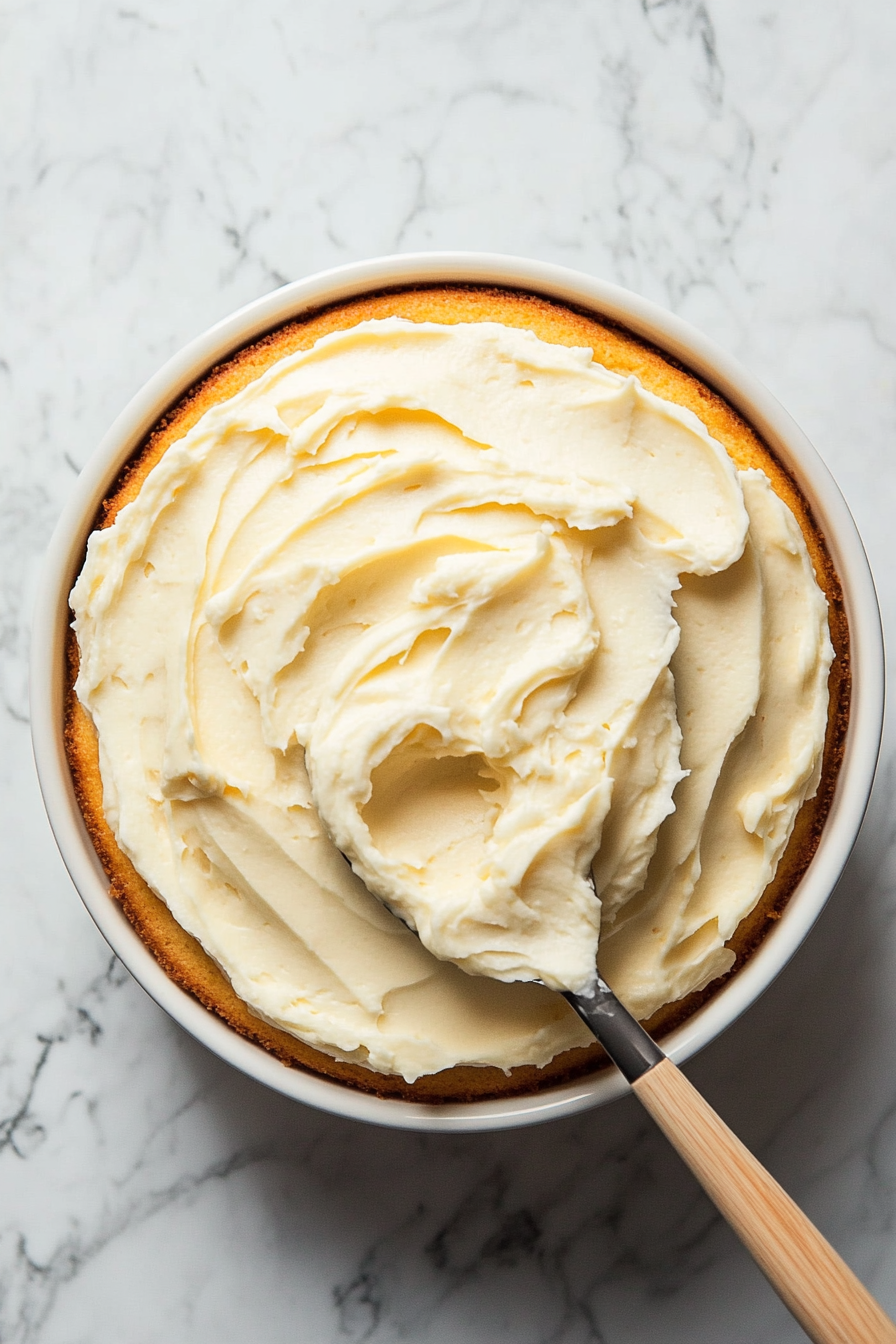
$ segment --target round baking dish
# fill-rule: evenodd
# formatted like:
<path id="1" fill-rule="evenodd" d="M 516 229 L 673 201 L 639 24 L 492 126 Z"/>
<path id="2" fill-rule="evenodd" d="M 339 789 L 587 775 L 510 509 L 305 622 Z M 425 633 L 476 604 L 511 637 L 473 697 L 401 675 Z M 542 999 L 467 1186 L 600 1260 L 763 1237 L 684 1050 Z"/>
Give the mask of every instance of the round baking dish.
<path id="1" fill-rule="evenodd" d="M 397 1127 L 430 1130 L 482 1130 L 536 1123 L 601 1104 L 623 1093 L 627 1086 L 614 1070 L 530 1096 L 435 1106 L 377 1097 L 288 1066 L 239 1035 L 168 978 L 108 893 L 108 882 L 82 820 L 67 764 L 63 736 L 63 697 L 68 598 L 98 508 L 121 467 L 166 410 L 211 367 L 271 329 L 314 309 L 388 287 L 452 282 L 513 287 L 581 307 L 623 325 L 681 363 L 725 397 L 755 429 L 796 478 L 823 533 L 841 582 L 850 634 L 852 693 L 844 755 L 834 798 L 815 856 L 775 927 L 732 980 L 662 1042 L 673 1059 L 680 1064 L 710 1042 L 756 1000 L 796 951 L 834 888 L 860 829 L 875 771 L 883 717 L 883 651 L 879 610 L 867 559 L 852 518 L 830 474 L 796 424 L 768 392 L 737 363 L 689 325 L 639 296 L 581 273 L 539 262 L 477 253 L 428 253 L 382 258 L 327 271 L 286 286 L 240 310 L 188 344 L 161 369 L 121 413 L 80 476 L 50 544 L 35 614 L 32 653 L 32 737 L 40 783 L 50 822 L 66 866 L 98 928 L 141 985 L 182 1026 L 226 1061 L 288 1096 L 341 1115 Z"/>

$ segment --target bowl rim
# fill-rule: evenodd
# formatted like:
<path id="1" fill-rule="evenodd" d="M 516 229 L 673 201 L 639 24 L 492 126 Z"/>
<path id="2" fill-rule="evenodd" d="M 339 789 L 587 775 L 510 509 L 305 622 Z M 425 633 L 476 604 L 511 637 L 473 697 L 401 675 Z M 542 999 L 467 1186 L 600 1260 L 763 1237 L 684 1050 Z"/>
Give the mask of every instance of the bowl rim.
<path id="1" fill-rule="evenodd" d="M 880 612 L 871 571 L 856 525 L 830 472 L 797 424 L 758 379 L 696 328 L 653 302 L 617 285 L 565 267 L 501 254 L 448 251 L 385 256 L 329 269 L 284 286 L 244 306 L 187 343 L 142 387 L 118 416 L 79 475 L 49 544 L 35 602 L 31 657 L 32 744 L 40 786 L 50 824 L 65 865 L 90 915 L 115 953 L 150 996 L 186 1030 L 225 1061 L 285 1095 L 339 1115 L 392 1127 L 430 1131 L 471 1131 L 518 1127 L 576 1113 L 623 1095 L 629 1087 L 614 1069 L 526 1097 L 432 1105 L 378 1097 L 287 1065 L 237 1033 L 168 977 L 108 893 L 108 882 L 83 822 L 66 760 L 62 730 L 64 641 L 69 619 L 68 598 L 98 508 L 117 472 L 165 411 L 215 364 L 270 330 L 317 308 L 388 288 L 443 283 L 493 285 L 533 292 L 610 318 L 674 357 L 732 404 L 794 473 L 823 533 L 842 585 L 850 638 L 852 697 L 844 754 L 833 802 L 815 855 L 777 923 L 734 978 L 662 1042 L 676 1064 L 689 1059 L 735 1021 L 770 985 L 804 940 L 837 883 L 860 830 L 874 778 L 880 746 L 884 705 L 884 651 Z"/>

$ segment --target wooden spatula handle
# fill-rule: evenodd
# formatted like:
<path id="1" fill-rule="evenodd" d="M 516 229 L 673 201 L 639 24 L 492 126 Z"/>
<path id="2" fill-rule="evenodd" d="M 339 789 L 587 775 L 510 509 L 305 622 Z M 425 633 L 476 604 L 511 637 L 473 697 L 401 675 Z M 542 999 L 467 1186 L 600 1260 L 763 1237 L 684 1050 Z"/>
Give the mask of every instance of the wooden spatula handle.
<path id="1" fill-rule="evenodd" d="M 669 1059 L 665 1059 L 632 1083 L 635 1093 L 752 1254 L 766 1276 L 815 1344 L 896 1344 L 896 1326 L 816 1228 Z"/>

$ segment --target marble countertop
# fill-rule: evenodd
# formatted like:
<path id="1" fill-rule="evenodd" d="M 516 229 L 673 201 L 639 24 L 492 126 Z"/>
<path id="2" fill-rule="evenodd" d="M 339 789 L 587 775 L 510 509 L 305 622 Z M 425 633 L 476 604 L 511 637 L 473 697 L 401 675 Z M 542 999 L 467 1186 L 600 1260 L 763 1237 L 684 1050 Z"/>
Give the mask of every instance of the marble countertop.
<path id="1" fill-rule="evenodd" d="M 239 1076 L 176 1028 L 111 957 L 64 873 L 43 814 L 30 755 L 26 677 L 30 609 L 45 544 L 79 469 L 121 406 L 170 353 L 214 320 L 284 281 L 339 262 L 399 250 L 478 247 L 565 263 L 634 288 L 701 326 L 760 376 L 802 424 L 837 477 L 867 541 L 889 633 L 895 628 L 896 578 L 890 560 L 896 487 L 896 102 L 896 9 L 873 0 L 743 6 L 738 0 L 540 0 L 369 0 L 132 2 L 9 0 L 0 17 L 0 143 L 2 150 L 0 533 L 0 874 L 0 1340 L 12 1344 L 342 1341 L 519 1344 L 784 1344 L 804 1337 L 633 1100 L 527 1132 L 431 1137 L 361 1126 L 302 1108 Z M 687 1070 L 893 1313 L 896 1309 L 896 851 L 890 803 L 896 744 L 890 730 L 869 818 L 847 873 L 803 950 L 760 1002 Z"/>

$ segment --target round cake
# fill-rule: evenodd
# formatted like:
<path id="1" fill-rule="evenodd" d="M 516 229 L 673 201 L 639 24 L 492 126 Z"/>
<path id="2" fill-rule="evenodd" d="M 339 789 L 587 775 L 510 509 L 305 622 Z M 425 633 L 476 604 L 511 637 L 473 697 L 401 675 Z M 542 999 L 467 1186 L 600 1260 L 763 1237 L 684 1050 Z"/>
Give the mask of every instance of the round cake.
<path id="1" fill-rule="evenodd" d="M 372 294 L 289 322 L 211 370 L 159 423 L 107 493 L 73 597 L 65 741 L 78 800 L 112 893 L 167 974 L 233 1028 L 288 1064 L 382 1096 L 438 1103 L 521 1095 L 557 1086 L 607 1066 L 602 1052 L 554 988 L 577 988 L 593 960 L 654 1035 L 662 1036 L 695 1012 L 742 966 L 777 919 L 812 857 L 834 793 L 849 711 L 848 633 L 836 571 L 799 486 L 745 421 L 710 387 L 625 329 L 533 294 L 449 284 Z"/>

